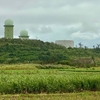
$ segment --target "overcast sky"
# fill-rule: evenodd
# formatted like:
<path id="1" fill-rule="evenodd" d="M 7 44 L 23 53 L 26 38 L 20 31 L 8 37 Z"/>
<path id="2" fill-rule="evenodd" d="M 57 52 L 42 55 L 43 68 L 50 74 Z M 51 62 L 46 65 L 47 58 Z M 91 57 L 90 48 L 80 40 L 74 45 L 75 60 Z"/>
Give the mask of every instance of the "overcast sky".
<path id="1" fill-rule="evenodd" d="M 14 24 L 14 37 L 17 38 L 18 38 L 19 35 L 21 30 L 26 29 L 28 32 L 31 39 L 39 39 L 44 41 L 55 42 L 55 40 L 74 40 L 75 44 L 75 47 L 80 42 L 85 46 L 91 47 L 94 45 L 100 44 L 100 0 L 0 0 L 0 37 L 4 37 L 4 29 L 3 24 L 4 26 L 4 21 L 9 18 L 13 20 Z"/>

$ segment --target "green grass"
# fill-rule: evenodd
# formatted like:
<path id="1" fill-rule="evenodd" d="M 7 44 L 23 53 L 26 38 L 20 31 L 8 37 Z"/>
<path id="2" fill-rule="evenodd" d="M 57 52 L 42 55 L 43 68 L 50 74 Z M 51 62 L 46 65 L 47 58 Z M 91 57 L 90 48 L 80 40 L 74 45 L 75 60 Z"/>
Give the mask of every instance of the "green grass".
<path id="1" fill-rule="evenodd" d="M 38 69 L 34 66 L 38 66 L 38 64 L 0 64 L 0 70 L 31 70 Z"/>
<path id="2" fill-rule="evenodd" d="M 64 93 L 75 92 L 92 91 L 100 91 L 100 73 L 99 66 L 97 70 L 97 68 L 87 68 L 89 69 L 83 68 L 73 68 L 75 69 L 68 67 L 70 68 L 60 69 L 39 69 L 34 66 L 38 66 L 37 65 L 31 64 L 16 64 L 14 65 L 0 65 L 0 93 L 3 94 L 10 94 L 31 93 Z"/>
<path id="3" fill-rule="evenodd" d="M 100 92 L 81 92 L 79 93 L 72 93 L 58 94 L 22 94 L 8 95 L 0 95 L 0 100 L 100 100 Z"/>

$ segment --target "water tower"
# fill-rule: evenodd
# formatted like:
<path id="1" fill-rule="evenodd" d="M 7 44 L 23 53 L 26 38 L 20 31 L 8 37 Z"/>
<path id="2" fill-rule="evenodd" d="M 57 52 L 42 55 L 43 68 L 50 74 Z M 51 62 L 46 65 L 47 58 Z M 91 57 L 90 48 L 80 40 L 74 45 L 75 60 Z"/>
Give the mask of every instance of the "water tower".
<path id="1" fill-rule="evenodd" d="M 9 39 L 13 39 L 13 26 L 14 28 L 13 21 L 10 19 L 6 19 L 4 25 L 4 38 Z"/>

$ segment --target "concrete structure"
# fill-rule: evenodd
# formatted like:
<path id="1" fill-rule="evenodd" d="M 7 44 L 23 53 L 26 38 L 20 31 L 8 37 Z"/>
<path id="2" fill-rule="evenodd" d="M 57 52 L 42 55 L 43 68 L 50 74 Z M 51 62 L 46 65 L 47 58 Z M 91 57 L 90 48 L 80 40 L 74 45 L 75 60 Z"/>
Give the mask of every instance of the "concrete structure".
<path id="1" fill-rule="evenodd" d="M 74 41 L 72 40 L 56 40 L 55 43 L 66 47 L 66 48 L 71 47 L 73 48 L 74 46 Z"/>
<path id="2" fill-rule="evenodd" d="M 4 38 L 9 39 L 13 39 L 13 26 L 14 28 L 13 21 L 10 19 L 6 19 L 4 25 Z"/>
<path id="3" fill-rule="evenodd" d="M 29 39 L 28 32 L 26 30 L 22 30 L 20 33 L 20 34 L 19 38 L 22 39 Z"/>

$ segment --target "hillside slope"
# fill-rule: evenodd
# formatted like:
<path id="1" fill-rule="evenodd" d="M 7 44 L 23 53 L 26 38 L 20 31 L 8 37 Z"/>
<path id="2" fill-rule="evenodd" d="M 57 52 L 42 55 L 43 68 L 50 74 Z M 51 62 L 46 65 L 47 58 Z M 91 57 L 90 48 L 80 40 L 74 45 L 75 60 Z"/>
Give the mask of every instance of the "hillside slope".
<path id="1" fill-rule="evenodd" d="M 58 45 L 54 43 L 46 42 L 44 42 L 40 40 L 28 40 L 12 39 L 13 40 L 9 39 L 0 39 L 0 63 L 53 63 L 60 64 L 58 63 L 65 64 L 74 65 L 78 65 L 78 63 L 82 63 L 81 64 L 85 63 L 89 63 L 93 64 L 94 63 L 98 63 L 99 65 L 100 49 L 98 48 L 93 49 L 85 48 L 70 48 L 66 49 L 65 47 Z"/>
<path id="2" fill-rule="evenodd" d="M 0 63 L 12 63 L 23 62 L 21 63 L 26 62 L 39 62 L 43 61 L 48 62 L 55 62 L 57 60 L 62 59 L 66 59 L 66 57 L 62 54 L 63 52 L 61 51 L 66 50 L 66 48 L 53 43 L 45 42 L 38 40 L 28 40 L 12 39 L 14 40 L 6 39 L 0 39 Z M 57 56 L 61 56 L 60 58 Z M 58 58 L 55 58 L 56 57 Z"/>

